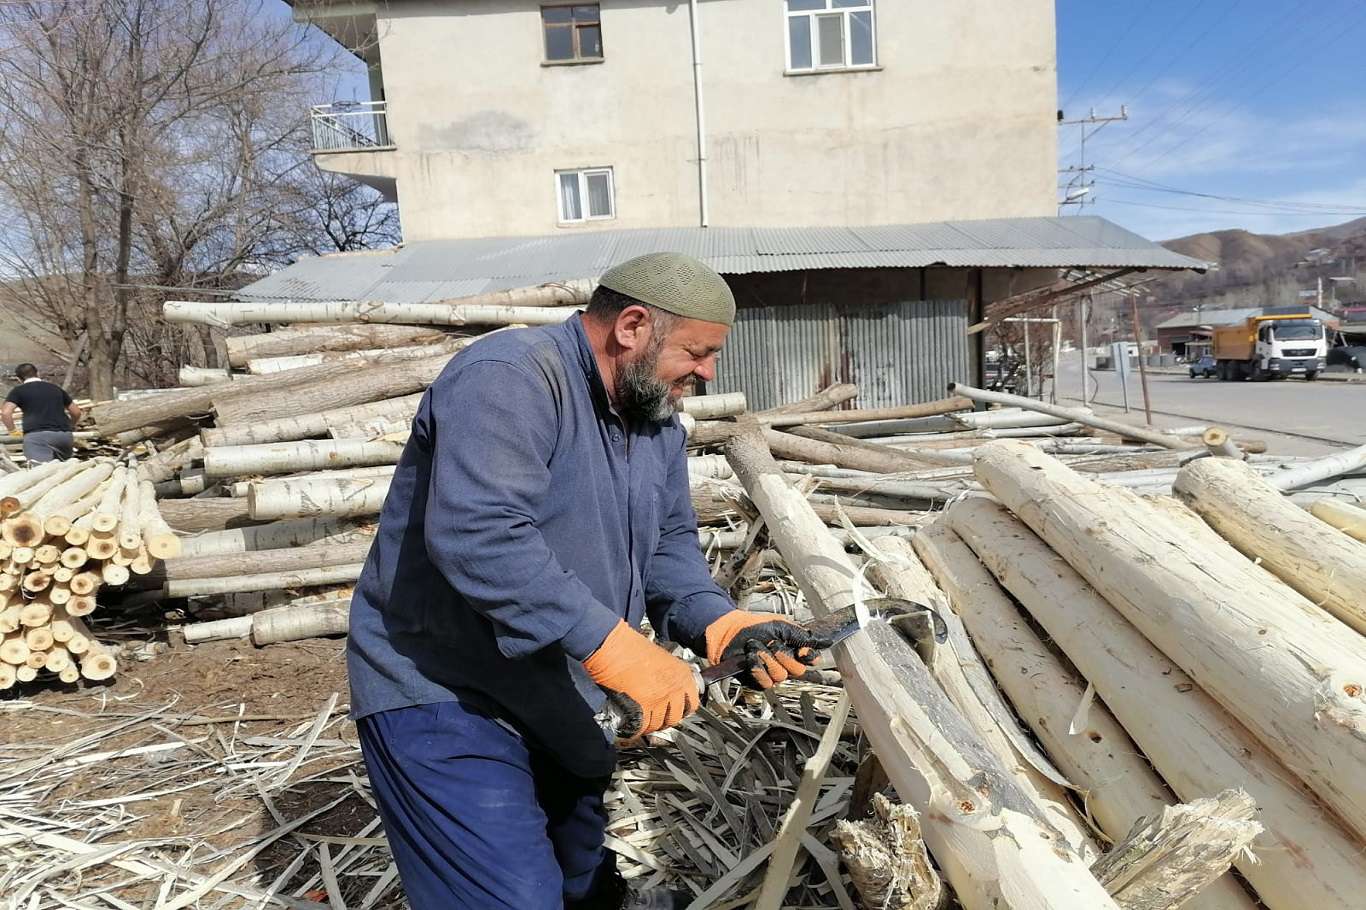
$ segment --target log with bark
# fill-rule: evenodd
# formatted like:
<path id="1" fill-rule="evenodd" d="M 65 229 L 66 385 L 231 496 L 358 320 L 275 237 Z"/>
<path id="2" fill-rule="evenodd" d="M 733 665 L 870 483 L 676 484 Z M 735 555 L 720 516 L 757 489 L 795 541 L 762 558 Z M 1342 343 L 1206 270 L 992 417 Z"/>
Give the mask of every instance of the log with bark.
<path id="1" fill-rule="evenodd" d="M 1354 908 L 1366 884 L 1366 866 L 1360 862 L 1359 841 L 1252 735 L 1151 642 L 1065 560 L 1000 504 L 980 498 L 958 502 L 947 512 L 953 528 L 1093 686 L 1097 694 L 1161 776 L 1187 802 L 1235 786 L 1248 790 L 1261 810 L 1260 819 L 1266 829 L 1257 842 L 1256 858 L 1243 857 L 1236 864 L 1268 906 L 1281 910 L 1312 906 L 1321 910 Z M 1078 719 L 1088 738 L 1093 728 L 1084 711 Z M 1268 700 L 1278 693 L 1256 692 Z M 1246 687 L 1257 689 L 1254 680 L 1244 680 Z"/>
<path id="2" fill-rule="evenodd" d="M 331 428 L 356 424 L 379 419 L 390 421 L 411 421 L 422 398 L 422 391 L 412 394 L 274 420 L 204 429 L 201 433 L 203 445 L 210 447 L 284 442 L 327 436 Z"/>
<path id="3" fill-rule="evenodd" d="M 397 362 L 422 358 L 453 349 L 460 350 L 474 340 L 447 338 L 434 344 L 386 348 L 365 349 L 353 351 L 327 351 L 276 357 L 253 358 L 247 362 L 247 372 L 251 375 L 267 375 L 298 368 L 326 363 L 369 361 Z"/>
<path id="4" fill-rule="evenodd" d="M 163 305 L 163 317 L 170 322 L 197 323 L 222 328 L 255 323 L 362 322 L 433 326 L 457 326 L 546 325 L 559 323 L 580 310 L 577 306 L 502 305 L 425 303 L 393 303 L 370 301 L 337 301 L 317 303 L 293 302 L 256 303 L 233 301 L 198 302 L 170 300 Z"/>
<path id="5" fill-rule="evenodd" d="M 181 555 L 185 558 L 310 546 L 314 544 L 347 543 L 370 538 L 374 532 L 373 526 L 365 526 L 334 519 L 309 518 L 275 522 L 247 527 L 207 532 L 182 538 Z"/>
<path id="6" fill-rule="evenodd" d="M 1118 842 L 1141 820 L 1179 802 L 1103 702 L 1093 702 L 1073 733 L 1075 712 L 1087 699 L 1087 682 L 1044 641 L 971 550 L 942 518 L 920 531 L 913 540 L 914 548 L 946 593 L 1011 704 L 1045 748 L 1048 755 L 1076 788 L 1088 812 L 1111 842 Z M 1187 910 L 1250 910 L 1255 905 L 1238 883 L 1226 876 L 1212 883 L 1186 905 Z"/>
<path id="7" fill-rule="evenodd" d="M 210 479 L 248 475 L 282 474 L 322 470 L 330 467 L 341 468 L 397 464 L 404 447 L 401 443 L 348 439 L 344 440 L 315 440 L 235 446 L 215 446 L 207 449 L 204 458 L 204 472 Z"/>
<path id="8" fill-rule="evenodd" d="M 806 398 L 760 412 L 758 414 L 778 414 L 801 413 L 830 410 L 857 397 L 858 389 L 857 385 L 846 383 L 835 383 Z"/>
<path id="9" fill-rule="evenodd" d="M 1294 504 L 1247 464 L 1227 458 L 1206 458 L 1186 465 L 1179 473 L 1173 486 L 1175 494 L 1247 557 L 1258 562 L 1309 599 L 1361 633 L 1366 634 L 1366 544 L 1351 540 Z"/>
<path id="10" fill-rule="evenodd" d="M 331 480 L 327 479 L 295 481 L 286 480 L 264 481 L 252 485 L 245 503 L 247 514 L 256 521 L 318 517 L 339 518 L 378 515 L 390 487 L 390 478 L 379 477 L 350 480 Z"/>
<path id="11" fill-rule="evenodd" d="M 877 473 L 897 473 L 924 470 L 930 463 L 889 447 L 872 448 L 873 444 L 853 439 L 837 444 L 803 437 L 773 429 L 765 429 L 763 433 L 772 453 L 775 457 L 817 464 L 825 464 Z"/>
<path id="12" fill-rule="evenodd" d="M 966 910 L 1011 906 L 1103 910 L 1117 906 L 1062 837 L 1035 809 L 950 703 L 912 648 L 884 622 L 874 622 L 836 648 L 835 656 L 862 725 L 900 796 L 921 814 L 925 840 Z M 769 532 L 814 612 L 823 614 L 852 604 L 859 572 L 798 491 L 788 484 L 756 430 L 733 437 L 725 446 L 732 466 L 766 521 Z"/>
<path id="13" fill-rule="evenodd" d="M 195 556 L 184 556 L 165 560 L 147 579 L 153 583 L 252 574 L 282 573 L 363 562 L 370 549 L 372 538 L 360 537 L 353 541 L 319 546 L 288 547 L 269 550 L 257 550 L 233 554 L 221 552 Z"/>
<path id="14" fill-rule="evenodd" d="M 221 498 L 200 498 L 180 500 L 170 499 L 159 501 L 160 514 L 171 527 L 183 533 L 191 533 L 201 531 L 216 531 L 232 528 L 239 528 L 256 523 L 249 515 L 248 501 L 240 498 L 225 497 Z"/>
<path id="15" fill-rule="evenodd" d="M 352 351 L 439 343 L 444 337 L 442 330 L 421 326 L 358 323 L 354 324 L 301 324 L 269 333 L 227 337 L 225 343 L 230 366 L 243 369 L 251 359 L 323 352 Z"/>
<path id="16" fill-rule="evenodd" d="M 1296 773 L 1360 833 L 1366 833 L 1366 776 L 1357 772 L 1366 765 L 1366 639 L 1345 633 L 1341 623 L 1260 569 L 1232 548 L 1193 544 L 1175 522 L 1131 492 L 1088 479 L 1027 445 L 1001 440 L 977 450 L 977 478 L 1119 609 L 1138 629 L 1256 735 L 1270 753 Z"/>
<path id="17" fill-rule="evenodd" d="M 323 365 L 255 378 L 255 382 L 269 382 L 274 379 L 308 371 L 327 371 L 328 378 L 315 382 L 289 384 L 264 390 L 249 396 L 234 395 L 228 398 L 212 398 L 211 403 L 218 425 L 264 422 L 403 396 L 423 390 L 433 382 L 454 354 L 442 354 L 430 358 L 365 366 L 344 363 Z M 236 382 L 234 388 L 244 383 Z"/>

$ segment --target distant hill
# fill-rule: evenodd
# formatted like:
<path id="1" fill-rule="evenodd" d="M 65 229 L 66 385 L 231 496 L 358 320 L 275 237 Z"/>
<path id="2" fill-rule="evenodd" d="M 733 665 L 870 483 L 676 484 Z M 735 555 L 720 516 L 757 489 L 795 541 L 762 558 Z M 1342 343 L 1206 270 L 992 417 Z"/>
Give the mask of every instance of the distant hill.
<path id="1" fill-rule="evenodd" d="M 1300 291 L 1313 290 L 1321 277 L 1326 309 L 1336 292 L 1337 304 L 1366 301 L 1366 217 L 1338 225 L 1285 234 L 1259 234 L 1239 229 L 1202 233 L 1165 241 L 1161 244 L 1172 251 L 1218 264 L 1218 268 L 1203 275 L 1184 273 L 1164 277 L 1146 287 L 1153 299 L 1147 309 L 1152 322 L 1198 305 L 1206 310 L 1238 307 L 1277 306 L 1298 303 Z M 1351 277 L 1354 282 L 1331 282 L 1332 277 Z"/>

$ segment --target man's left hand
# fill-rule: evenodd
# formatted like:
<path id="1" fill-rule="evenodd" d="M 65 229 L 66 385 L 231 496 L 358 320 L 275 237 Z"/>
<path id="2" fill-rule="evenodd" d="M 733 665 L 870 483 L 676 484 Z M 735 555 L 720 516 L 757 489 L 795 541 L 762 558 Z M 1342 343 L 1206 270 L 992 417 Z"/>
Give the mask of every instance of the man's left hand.
<path id="1" fill-rule="evenodd" d="M 754 687 L 766 689 L 792 678 L 806 678 L 818 651 L 831 647 L 831 640 L 810 631 L 801 624 L 775 614 L 750 612 L 737 609 L 723 615 L 707 627 L 705 634 L 707 658 L 713 664 L 738 656 L 744 660 L 749 674 L 741 680 Z"/>

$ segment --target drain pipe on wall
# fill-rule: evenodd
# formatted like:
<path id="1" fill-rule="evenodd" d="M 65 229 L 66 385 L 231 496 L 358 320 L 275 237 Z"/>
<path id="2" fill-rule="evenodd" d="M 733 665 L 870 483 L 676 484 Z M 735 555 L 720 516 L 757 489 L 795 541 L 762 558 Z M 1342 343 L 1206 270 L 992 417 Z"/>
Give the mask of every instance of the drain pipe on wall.
<path id="1" fill-rule="evenodd" d="M 689 0 L 693 77 L 694 84 L 698 174 L 700 227 L 709 227 L 708 168 L 702 76 L 701 40 L 700 31 L 699 0 Z"/>

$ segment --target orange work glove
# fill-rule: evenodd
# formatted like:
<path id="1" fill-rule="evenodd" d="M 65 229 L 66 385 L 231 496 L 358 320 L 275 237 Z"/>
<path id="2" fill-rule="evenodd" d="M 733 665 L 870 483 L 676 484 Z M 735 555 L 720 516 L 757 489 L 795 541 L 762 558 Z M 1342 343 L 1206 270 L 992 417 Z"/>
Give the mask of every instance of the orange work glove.
<path id="1" fill-rule="evenodd" d="M 767 689 L 790 678 L 803 678 L 810 670 L 816 651 L 830 647 L 830 640 L 813 634 L 800 624 L 775 614 L 755 613 L 737 609 L 723 615 L 709 625 L 705 631 L 706 657 L 713 664 L 729 658 L 740 657 L 746 661 L 750 686 Z"/>
<path id="2" fill-rule="evenodd" d="M 670 654 L 624 622 L 619 622 L 608 635 L 601 646 L 584 661 L 585 668 L 596 684 L 614 695 L 619 706 L 626 708 L 627 720 L 617 731 L 618 737 L 627 739 L 659 731 L 677 724 L 697 709 L 700 703 L 700 693 L 694 673 L 688 664 Z"/>

